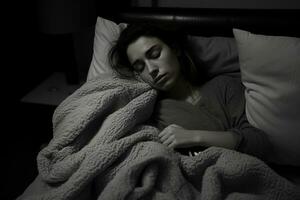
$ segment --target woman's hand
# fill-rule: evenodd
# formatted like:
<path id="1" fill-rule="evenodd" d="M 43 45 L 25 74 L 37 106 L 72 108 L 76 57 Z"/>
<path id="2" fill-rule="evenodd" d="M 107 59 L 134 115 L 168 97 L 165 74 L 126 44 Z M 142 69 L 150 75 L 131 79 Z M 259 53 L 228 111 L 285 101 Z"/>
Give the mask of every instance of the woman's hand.
<path id="1" fill-rule="evenodd" d="M 198 146 L 208 147 L 215 146 L 231 149 L 234 149 L 236 146 L 240 136 L 232 132 L 228 131 L 218 131 L 196 130 L 187 130 L 182 127 L 175 124 L 171 124 L 163 130 L 160 133 L 158 137 L 163 144 L 173 149 L 178 148 L 182 148 Z"/>
<path id="2" fill-rule="evenodd" d="M 158 137 L 162 143 L 170 148 L 182 148 L 196 146 L 200 144 L 200 135 L 190 130 L 185 129 L 182 127 L 175 124 L 171 124 L 163 130 L 160 133 Z"/>

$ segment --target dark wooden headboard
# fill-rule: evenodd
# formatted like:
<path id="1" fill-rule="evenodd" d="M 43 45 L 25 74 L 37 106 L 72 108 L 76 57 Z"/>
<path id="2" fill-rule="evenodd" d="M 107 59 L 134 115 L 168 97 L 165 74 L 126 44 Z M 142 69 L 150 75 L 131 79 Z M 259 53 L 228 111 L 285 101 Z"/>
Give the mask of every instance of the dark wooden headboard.
<path id="1" fill-rule="evenodd" d="M 116 22 L 138 22 L 145 21 L 163 24 L 170 27 L 178 27 L 183 29 L 190 34 L 208 36 L 214 35 L 225 36 L 232 36 L 232 28 L 238 28 L 262 34 L 281 35 L 296 36 L 300 36 L 300 13 L 299 9 L 295 10 L 289 9 L 289 10 L 251 9 L 219 9 L 197 8 L 128 8 L 112 15 L 103 14 L 99 14 L 99 16 L 110 19 Z"/>

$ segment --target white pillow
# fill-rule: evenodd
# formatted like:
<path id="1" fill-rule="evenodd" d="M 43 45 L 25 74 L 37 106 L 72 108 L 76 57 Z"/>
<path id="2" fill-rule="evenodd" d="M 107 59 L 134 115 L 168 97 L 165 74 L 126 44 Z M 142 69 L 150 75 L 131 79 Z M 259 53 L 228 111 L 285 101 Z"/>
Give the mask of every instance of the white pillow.
<path id="1" fill-rule="evenodd" d="M 88 72 L 87 79 L 88 80 L 89 80 L 101 74 L 110 74 L 114 73 L 108 61 L 108 54 L 112 45 L 113 42 L 116 41 L 119 36 L 121 32 L 126 26 L 127 25 L 123 23 L 117 24 L 109 20 L 99 17 L 98 16 L 95 28 L 95 35 L 94 40 L 93 55 L 90 67 Z"/>
<path id="2" fill-rule="evenodd" d="M 251 124 L 267 133 L 275 148 L 275 152 L 272 156 L 272 161 L 279 164 L 293 165 L 300 166 L 300 38 L 280 36 L 274 36 L 260 35 L 237 29 L 232 29 L 237 42 L 242 81 L 246 88 L 245 92 L 246 102 L 246 114 L 248 119 Z"/>

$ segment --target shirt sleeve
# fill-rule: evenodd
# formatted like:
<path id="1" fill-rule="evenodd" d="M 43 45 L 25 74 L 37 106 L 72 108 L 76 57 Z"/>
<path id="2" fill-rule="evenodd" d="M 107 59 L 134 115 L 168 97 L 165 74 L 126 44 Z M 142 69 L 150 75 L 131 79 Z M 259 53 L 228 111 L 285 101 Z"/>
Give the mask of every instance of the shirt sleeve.
<path id="1" fill-rule="evenodd" d="M 267 160 L 268 155 L 272 150 L 272 146 L 265 132 L 253 126 L 248 122 L 245 111 L 245 105 L 246 103 L 244 95 L 244 87 L 240 79 L 232 78 L 225 78 L 222 82 L 221 87 L 225 87 L 224 90 L 225 102 L 224 102 L 227 114 L 230 120 L 230 126 L 228 130 L 233 132 L 239 135 L 240 139 L 236 147 L 236 150 L 248 154 L 252 155 L 259 158 L 263 160 Z"/>

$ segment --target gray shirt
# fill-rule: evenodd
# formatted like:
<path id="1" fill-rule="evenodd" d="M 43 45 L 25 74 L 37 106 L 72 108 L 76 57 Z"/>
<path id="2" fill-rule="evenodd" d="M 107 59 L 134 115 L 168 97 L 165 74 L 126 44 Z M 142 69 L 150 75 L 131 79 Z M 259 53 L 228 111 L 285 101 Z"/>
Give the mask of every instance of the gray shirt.
<path id="1" fill-rule="evenodd" d="M 247 120 L 245 112 L 245 108 L 244 87 L 239 79 L 226 76 L 218 76 L 205 83 L 200 89 L 201 99 L 194 105 L 183 101 L 179 101 L 171 99 L 163 99 L 158 101 L 153 115 L 155 123 L 161 130 L 171 124 L 177 124 L 187 129 L 194 130 L 228 131 L 231 131 L 239 135 L 240 137 L 236 150 L 258 157 L 264 160 L 267 158 L 267 154 L 271 151 L 271 146 L 267 136 L 263 131 L 252 126 Z"/>

